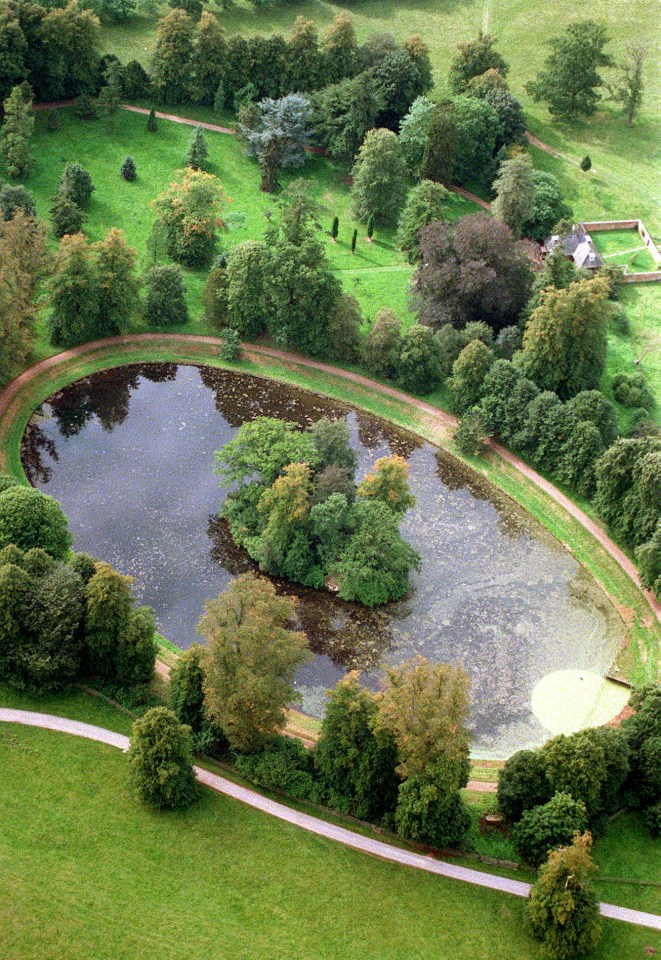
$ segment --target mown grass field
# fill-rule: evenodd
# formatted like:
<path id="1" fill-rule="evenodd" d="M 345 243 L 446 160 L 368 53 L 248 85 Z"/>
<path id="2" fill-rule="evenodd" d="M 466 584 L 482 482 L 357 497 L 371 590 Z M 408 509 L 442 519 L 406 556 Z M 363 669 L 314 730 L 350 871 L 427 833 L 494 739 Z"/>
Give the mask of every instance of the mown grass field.
<path id="1" fill-rule="evenodd" d="M 115 749 L 61 734 L 4 724 L 0 726 L 3 772 L 0 787 L 0 845 L 6 889 L 0 905 L 3 952 L 14 960 L 86 960 L 160 958 L 167 960 L 225 957 L 253 959 L 302 957 L 347 960 L 371 958 L 455 960 L 468 957 L 489 960 L 535 960 L 542 955 L 525 930 L 523 900 L 386 864 L 300 831 L 205 789 L 199 804 L 184 812 L 158 813 L 139 805 L 128 790 L 125 757 Z M 609 921 L 594 960 L 644 957 L 647 947 L 661 948 L 661 937 L 654 932 Z"/>

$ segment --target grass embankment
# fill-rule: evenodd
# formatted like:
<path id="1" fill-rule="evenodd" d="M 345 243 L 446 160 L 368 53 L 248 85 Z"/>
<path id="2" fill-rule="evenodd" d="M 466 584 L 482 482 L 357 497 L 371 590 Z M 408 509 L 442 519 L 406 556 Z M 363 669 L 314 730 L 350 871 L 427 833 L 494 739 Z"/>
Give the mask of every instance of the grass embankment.
<path id="1" fill-rule="evenodd" d="M 52 732 L 4 725 L 0 727 L 5 774 L 0 785 L 0 846 L 6 883 L 0 911 L 4 951 L 15 960 L 31 958 L 81 960 L 160 958 L 192 960 L 220 955 L 253 960 L 293 957 L 351 960 L 377 956 L 401 960 L 480 958 L 492 960 L 530 960 L 541 955 L 524 930 L 525 903 L 517 898 L 383 863 L 301 831 L 205 789 L 199 803 L 188 811 L 160 814 L 138 804 L 127 789 L 125 757 L 113 748 Z M 661 948 L 661 937 L 650 931 L 609 921 L 595 960 L 642 956 L 646 947 Z"/>
<path id="2" fill-rule="evenodd" d="M 152 360 L 203 363 L 214 366 L 231 366 L 244 372 L 265 376 L 298 386 L 362 408 L 412 430 L 456 455 L 456 451 L 445 427 L 401 401 L 328 373 L 315 370 L 304 363 L 287 364 L 252 352 L 247 360 L 231 365 L 221 363 L 213 349 L 203 343 L 183 343 L 164 339 L 107 348 L 76 358 L 37 377 L 18 395 L 0 425 L 0 467 L 22 477 L 20 454 L 21 438 L 32 411 L 52 393 L 69 383 L 98 370 L 128 363 Z M 582 525 L 513 467 L 498 457 L 469 460 L 473 467 L 523 507 L 561 541 L 601 584 L 622 613 L 628 625 L 630 641 L 618 658 L 618 670 L 635 683 L 656 677 L 658 669 L 659 628 L 645 599 L 625 573 Z"/>

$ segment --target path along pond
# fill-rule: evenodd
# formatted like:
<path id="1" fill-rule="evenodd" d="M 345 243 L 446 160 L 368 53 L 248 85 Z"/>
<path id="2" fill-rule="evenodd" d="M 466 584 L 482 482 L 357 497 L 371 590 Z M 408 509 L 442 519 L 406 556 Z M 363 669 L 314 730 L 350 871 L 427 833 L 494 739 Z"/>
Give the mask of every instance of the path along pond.
<path id="1" fill-rule="evenodd" d="M 206 599 L 215 598 L 235 575 L 253 567 L 246 555 L 235 547 L 223 522 L 217 516 L 224 495 L 213 472 L 213 453 L 231 439 L 242 424 L 262 414 L 307 425 L 324 416 L 347 416 L 359 458 L 357 475 L 360 479 L 378 457 L 395 453 L 407 457 L 416 507 L 406 515 L 401 532 L 422 555 L 422 570 L 412 578 L 412 591 L 403 601 L 374 609 L 346 603 L 329 594 L 281 582 L 280 589 L 299 598 L 298 617 L 316 657 L 296 677 L 304 712 L 323 715 L 325 694 L 349 668 L 364 670 L 364 679 L 376 688 L 386 666 L 420 654 L 432 660 L 461 663 L 470 675 L 475 754 L 502 758 L 517 749 L 543 742 L 550 734 L 533 712 L 534 688 L 555 671 L 585 671 L 587 680 L 607 671 L 623 638 L 623 623 L 599 586 L 545 529 L 480 476 L 415 435 L 348 406 L 276 382 L 218 369 L 170 364 L 144 364 L 97 373 L 55 394 L 33 415 L 23 440 L 23 465 L 30 482 L 57 498 L 68 515 L 76 550 L 92 553 L 135 577 L 134 591 L 140 601 L 155 607 L 160 632 L 184 649 L 197 639 L 195 628 Z M 585 717 L 596 707 L 586 688 Z"/>

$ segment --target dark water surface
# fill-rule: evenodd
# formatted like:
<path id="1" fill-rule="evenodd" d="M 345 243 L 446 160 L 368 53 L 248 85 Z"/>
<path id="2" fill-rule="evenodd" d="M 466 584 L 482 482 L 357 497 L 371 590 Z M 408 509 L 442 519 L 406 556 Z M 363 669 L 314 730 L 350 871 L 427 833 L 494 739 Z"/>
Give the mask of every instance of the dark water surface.
<path id="1" fill-rule="evenodd" d="M 470 675 L 475 752 L 502 757 L 516 749 L 543 741 L 548 735 L 531 712 L 530 699 L 535 684 L 549 672 L 567 668 L 607 670 L 622 638 L 622 623 L 598 586 L 546 530 L 480 477 L 418 437 L 340 403 L 263 379 L 206 368 L 149 363 L 98 373 L 54 395 L 33 418 L 24 438 L 23 464 L 31 483 L 58 498 L 68 516 L 76 550 L 92 553 L 135 577 L 135 595 L 155 608 L 161 633 L 183 648 L 194 642 L 204 599 L 216 597 L 234 575 L 250 567 L 250 561 L 233 544 L 217 514 L 223 497 L 212 469 L 214 452 L 231 439 L 242 423 L 264 414 L 306 425 L 323 416 L 347 416 L 359 457 L 359 479 L 378 457 L 397 452 L 409 460 L 411 486 L 418 502 L 403 522 L 403 534 L 422 555 L 422 567 L 406 600 L 373 610 L 286 583 L 281 587 L 300 598 L 299 619 L 316 657 L 297 677 L 305 711 L 318 716 L 324 711 L 324 693 L 350 668 L 361 668 L 372 685 L 378 684 L 381 666 L 421 654 L 430 659 L 462 663 Z"/>

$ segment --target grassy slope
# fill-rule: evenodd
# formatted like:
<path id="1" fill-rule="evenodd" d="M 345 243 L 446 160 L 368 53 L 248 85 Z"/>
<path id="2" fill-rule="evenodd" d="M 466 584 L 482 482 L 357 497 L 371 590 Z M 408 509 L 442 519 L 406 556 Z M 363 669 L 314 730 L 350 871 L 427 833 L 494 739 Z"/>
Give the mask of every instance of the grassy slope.
<path id="1" fill-rule="evenodd" d="M 0 733 L 6 773 L 0 785 L 0 847 L 6 884 L 0 912 L 4 950 L 15 960 L 36 956 L 72 960 L 114 958 L 235 958 L 356 958 L 488 958 L 492 960 L 531 960 L 540 954 L 523 929 L 524 903 L 515 898 L 398 868 L 345 849 L 282 824 L 207 790 L 198 805 L 186 812 L 159 814 L 137 805 L 127 790 L 125 758 L 112 748 L 40 730 L 2 726 Z M 661 938 L 649 931 L 609 922 L 595 960 L 642 956 L 645 946 L 661 947 Z"/>

